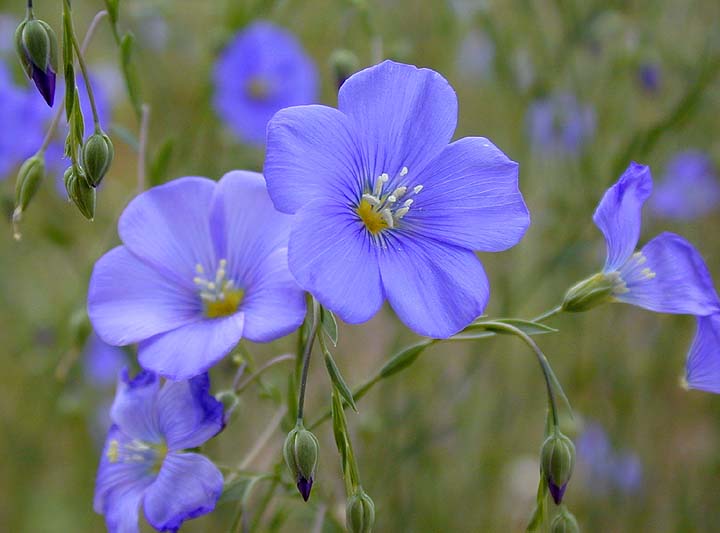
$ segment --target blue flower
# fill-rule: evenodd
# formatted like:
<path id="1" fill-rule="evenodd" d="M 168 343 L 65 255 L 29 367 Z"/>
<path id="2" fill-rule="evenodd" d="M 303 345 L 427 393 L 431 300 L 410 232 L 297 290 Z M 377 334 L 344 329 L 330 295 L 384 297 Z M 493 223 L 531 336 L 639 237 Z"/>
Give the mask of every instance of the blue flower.
<path id="1" fill-rule="evenodd" d="M 310 103 L 316 100 L 318 88 L 318 74 L 313 62 L 293 35 L 269 22 L 261 21 L 252 24 L 237 34 L 220 56 L 214 68 L 215 92 L 213 102 L 218 115 L 242 141 L 255 144 L 264 144 L 267 123 L 277 111 L 285 107 Z"/>
<path id="2" fill-rule="evenodd" d="M 697 331 L 689 352 L 686 364 L 686 385 L 690 388 L 720 394 L 720 314 L 697 317 Z"/>
<path id="3" fill-rule="evenodd" d="M 638 69 L 637 76 L 642 88 L 651 93 L 657 92 L 660 87 L 661 81 L 661 70 L 659 64 L 652 62 L 643 62 Z"/>
<path id="4" fill-rule="evenodd" d="M 500 251 L 516 245 L 529 225 L 529 216 L 517 183 L 518 165 L 485 138 L 468 137 L 449 144 L 457 123 L 457 99 L 454 91 L 444 78 L 432 70 L 387 61 L 351 76 L 339 90 L 339 109 L 316 105 L 292 107 L 278 112 L 269 124 L 265 173 L 271 198 L 280 212 L 296 213 L 289 241 L 289 267 L 299 284 L 348 323 L 361 323 L 374 316 L 386 298 L 406 325 L 421 335 L 441 338 L 455 334 L 483 312 L 489 296 L 488 279 L 473 250 Z"/>
<path id="5" fill-rule="evenodd" d="M 533 146 L 537 151 L 549 155 L 566 154 L 573 155 L 578 153 L 585 144 L 591 140 L 595 131 L 595 113 L 592 107 L 580 104 L 572 93 L 561 92 L 533 102 L 527 113 L 526 118 L 528 133 Z"/>
<path id="6" fill-rule="evenodd" d="M 267 342 L 290 333 L 302 323 L 305 311 L 304 297 L 287 268 L 287 241 L 291 217 L 275 211 L 267 193 L 262 175 L 243 171 L 227 173 L 218 183 L 205 178 L 193 177 L 181 178 L 142 193 L 129 204 L 119 219 L 118 230 L 124 244 L 106 253 L 96 264 L 89 284 L 88 305 L 89 317 L 98 335 L 111 346 L 139 343 L 139 362 L 145 368 L 171 379 L 188 379 L 205 371 L 228 353 L 243 337 L 255 342 Z"/>
<path id="7" fill-rule="evenodd" d="M 716 209 L 720 203 L 720 181 L 713 167 L 713 163 L 706 154 L 698 150 L 688 150 L 676 154 L 668 163 L 666 169 L 663 180 L 654 193 L 651 203 L 651 207 L 656 214 L 662 217 L 680 220 L 691 220 L 702 216 Z"/>
<path id="8" fill-rule="evenodd" d="M 87 340 L 83 354 L 84 365 L 83 366 L 85 381 L 93 387 L 102 388 L 116 383 L 118 373 L 126 366 L 127 362 L 124 349 L 104 343 L 93 331 Z"/>
<path id="9" fill-rule="evenodd" d="M 153 373 L 144 371 L 131 380 L 125 370 L 120 376 L 116 397 L 111 409 L 112 426 L 105 442 L 96 480 L 94 510 L 104 515 L 109 532 L 127 533 L 138 532 L 138 512 L 141 505 L 148 522 L 158 531 L 177 531 L 185 520 L 197 517 L 212 511 L 223 490 L 223 476 L 214 464 L 203 455 L 182 451 L 200 446 L 223 429 L 223 407 L 209 392 L 210 382 L 206 373 L 189 381 L 165 382 L 161 388 L 159 378 Z"/>

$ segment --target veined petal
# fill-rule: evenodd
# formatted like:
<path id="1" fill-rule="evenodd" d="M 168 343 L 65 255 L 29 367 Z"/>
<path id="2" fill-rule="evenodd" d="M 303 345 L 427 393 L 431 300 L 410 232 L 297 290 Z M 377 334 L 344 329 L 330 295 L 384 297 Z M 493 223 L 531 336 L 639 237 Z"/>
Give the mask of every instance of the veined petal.
<path id="1" fill-rule="evenodd" d="M 223 405 L 209 393 L 210 387 L 209 375 L 205 373 L 187 381 L 166 381 L 159 393 L 157 401 L 157 415 L 162 433 L 171 452 L 200 446 L 223 429 Z"/>
<path id="2" fill-rule="evenodd" d="M 700 254 L 688 241 L 678 235 L 671 233 L 662 233 L 644 246 L 641 251 L 633 255 L 628 262 L 618 270 L 628 292 L 618 293 L 616 297 L 619 301 L 639 306 L 656 312 L 701 315 L 707 315 L 720 311 L 720 302 L 713 286 L 712 278 Z"/>
<path id="3" fill-rule="evenodd" d="M 268 122 L 266 155 L 264 170 L 268 191 L 276 208 L 284 213 L 293 213 L 311 201 L 330 197 L 348 202 L 356 201 L 362 190 L 362 180 L 365 176 L 359 145 L 350 120 L 338 110 L 321 105 L 309 105 L 282 109 Z"/>
<path id="4" fill-rule="evenodd" d="M 486 138 L 464 138 L 447 146 L 415 179 L 416 184 L 423 184 L 423 190 L 413 197 L 414 203 L 403 221 L 419 233 L 443 242 L 474 250 L 491 251 L 501 251 L 516 245 L 524 234 L 530 222 L 528 211 L 518 187 L 518 166 Z"/>
<path id="5" fill-rule="evenodd" d="M 603 233 L 605 237 L 607 248 L 607 255 L 604 272 L 616 270 L 624 264 L 632 254 L 636 247 L 639 238 L 641 226 L 641 214 L 642 206 L 652 192 L 652 179 L 649 167 L 638 163 L 632 162 L 617 182 L 607 190 L 597 208 L 593 217 L 594 222 Z"/>
<path id="6" fill-rule="evenodd" d="M 116 394 L 110 413 L 112 421 L 126 434 L 132 438 L 149 443 L 157 443 L 161 441 L 160 426 L 156 415 L 155 404 L 156 398 L 159 388 L 159 379 L 153 372 L 141 371 L 133 379 L 129 377 L 128 370 L 124 369 L 119 376 Z"/>
<path id="7" fill-rule="evenodd" d="M 212 511 L 223 490 L 223 476 L 214 464 L 204 456 L 193 453 L 169 453 L 164 461 L 157 478 L 147 490 L 144 500 L 145 515 L 149 523 L 159 531 L 177 531 L 185 520 L 192 519 Z"/>
<path id="8" fill-rule="evenodd" d="M 362 148 L 364 168 L 373 179 L 383 173 L 388 173 L 391 177 L 397 175 L 403 167 L 408 167 L 410 174 L 419 172 L 446 147 L 455 130 L 457 121 L 457 98 L 455 92 L 446 80 L 437 72 L 387 60 L 353 75 L 341 86 L 338 97 L 338 109 L 352 119 Z"/>
<path id="9" fill-rule="evenodd" d="M 306 205 L 298 213 L 290 238 L 288 257 L 290 270 L 301 287 L 314 295 L 318 301 L 349 323 L 359 323 L 369 320 L 379 309 L 384 299 L 378 266 L 377 245 L 357 215 L 346 205 L 319 200 Z"/>
<path id="10" fill-rule="evenodd" d="M 411 329 L 421 335 L 436 338 L 446 338 L 458 332 L 483 313 L 489 297 L 489 283 L 481 263 L 472 251 L 413 235 L 403 234 L 387 241 L 387 247 L 379 253 L 380 267 L 385 294 L 400 319 Z"/>
<path id="11" fill-rule="evenodd" d="M 713 393 L 720 394 L 720 313 L 704 317 L 697 317 L 697 332 L 689 352 L 686 365 L 686 378 L 688 387 Z"/>
<path id="12" fill-rule="evenodd" d="M 202 313 L 200 299 L 187 289 L 173 282 L 135 256 L 124 246 L 119 246 L 105 254 L 95 265 L 89 284 L 88 295 L 88 314 L 95 330 L 100 338 L 109 344 L 117 346 L 135 343 L 157 334 L 171 330 L 199 319 Z"/>
<path id="13" fill-rule="evenodd" d="M 119 219 L 118 230 L 121 239 L 132 253 L 170 279 L 191 290 L 195 289 L 193 282 L 198 264 L 202 265 L 206 272 L 214 271 L 215 259 L 212 240 L 210 236 L 209 221 L 210 208 L 216 183 L 206 178 L 184 177 L 153 188 L 142 193 L 130 202 Z"/>
<path id="14" fill-rule="evenodd" d="M 229 353 L 242 337 L 244 317 L 242 311 L 226 317 L 201 320 L 151 338 L 140 343 L 138 353 L 139 361 L 142 367 L 153 371 L 171 380 L 186 380 L 203 373 Z"/>

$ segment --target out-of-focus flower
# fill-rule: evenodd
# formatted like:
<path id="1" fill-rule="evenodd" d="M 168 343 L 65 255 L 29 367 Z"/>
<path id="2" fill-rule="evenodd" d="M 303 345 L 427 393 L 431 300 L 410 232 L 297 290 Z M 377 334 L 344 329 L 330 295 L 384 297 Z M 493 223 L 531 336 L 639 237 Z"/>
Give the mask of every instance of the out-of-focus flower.
<path id="1" fill-rule="evenodd" d="M 141 506 L 149 523 L 159 531 L 177 531 L 185 520 L 197 517 L 212 511 L 223 490 L 223 476 L 216 466 L 203 455 L 182 451 L 200 446 L 223 429 L 223 407 L 209 392 L 210 382 L 206 373 L 189 381 L 165 382 L 161 388 L 159 378 L 153 373 L 143 371 L 131 380 L 125 370 L 120 376 L 117 393 L 111 411 L 113 425 L 108 434 L 102 454 L 95 487 L 94 510 L 104 515 L 109 531 L 127 533 L 138 532 L 138 511 Z"/>
<path id="2" fill-rule="evenodd" d="M 127 365 L 127 359 L 124 350 L 116 346 L 112 346 L 104 342 L 93 331 L 88 338 L 83 354 L 85 381 L 90 385 L 97 388 L 103 388 L 114 384 L 120 371 Z"/>
<path id="3" fill-rule="evenodd" d="M 638 80 L 642 88 L 651 93 L 657 92 L 660 87 L 661 81 L 661 70 L 659 65 L 653 62 L 643 62 L 638 68 L 637 72 Z"/>
<path id="4" fill-rule="evenodd" d="M 579 103 L 575 95 L 565 92 L 560 92 L 536 101 L 531 104 L 526 116 L 527 128 L 532 145 L 538 152 L 551 156 L 561 154 L 573 155 L 578 153 L 585 144 L 591 140 L 595 131 L 595 110 L 590 106 Z"/>
<path id="5" fill-rule="evenodd" d="M 455 334 L 483 312 L 489 296 L 488 280 L 473 250 L 501 251 L 518 244 L 529 224 L 529 215 L 517 183 L 518 166 L 484 137 L 463 138 L 448 145 L 456 127 L 458 103 L 453 89 L 437 71 L 387 61 L 351 76 L 340 89 L 338 109 L 318 105 L 293 107 L 280 111 L 269 124 L 265 172 L 272 201 L 281 212 L 296 213 L 289 243 L 289 267 L 300 285 L 348 323 L 361 323 L 375 315 L 386 297 L 403 322 L 419 334 L 441 338 Z"/>
<path id="6" fill-rule="evenodd" d="M 221 54 L 214 68 L 215 92 L 213 102 L 217 113 L 224 122 L 242 141 L 255 144 L 264 144 L 267 123 L 278 110 L 286 107 L 311 103 L 316 100 L 318 88 L 318 73 L 315 65 L 296 38 L 289 32 L 268 22 L 258 21 L 239 32 Z"/>
<path id="7" fill-rule="evenodd" d="M 697 316 L 697 332 L 689 352 L 686 367 L 686 383 L 689 388 L 720 394 L 720 314 L 714 314 L 709 316 Z"/>
<path id="8" fill-rule="evenodd" d="M 90 282 L 88 298 L 89 317 L 98 335 L 112 346 L 139 343 L 139 361 L 142 366 L 171 379 L 188 379 L 205 371 L 222 358 L 243 338 L 256 342 L 267 342 L 292 332 L 301 324 L 305 313 L 304 297 L 287 268 L 287 241 L 291 217 L 277 212 L 270 201 L 262 174 L 235 170 L 227 174 L 218 183 L 205 178 L 193 177 L 181 178 L 142 193 L 129 204 L 119 219 L 118 230 L 124 244 L 107 253 L 96 263 Z"/>
<path id="9" fill-rule="evenodd" d="M 717 208 L 720 203 L 720 182 L 711 160 L 706 154 L 698 150 L 687 150 L 677 154 L 668 162 L 662 182 L 656 187 L 650 205 L 654 213 L 659 216 L 679 220 L 689 220 L 700 217 Z"/>
<path id="10" fill-rule="evenodd" d="M 20 21 L 18 18 L 8 14 L 0 14 L 0 54 L 9 54 L 14 51 L 15 46 L 14 33 Z"/>
<path id="11" fill-rule="evenodd" d="M 495 52 L 494 42 L 484 33 L 476 30 L 468 32 L 461 41 L 456 60 L 456 67 L 460 75 L 467 79 L 486 79 L 491 77 Z"/>

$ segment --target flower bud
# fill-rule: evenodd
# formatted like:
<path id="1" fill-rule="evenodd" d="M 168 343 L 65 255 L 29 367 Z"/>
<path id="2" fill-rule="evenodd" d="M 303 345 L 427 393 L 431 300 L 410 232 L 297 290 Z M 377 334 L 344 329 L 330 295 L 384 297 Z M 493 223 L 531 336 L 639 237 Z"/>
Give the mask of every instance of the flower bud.
<path id="1" fill-rule="evenodd" d="M 48 105 L 52 106 L 54 102 L 55 86 L 56 79 L 58 42 L 54 30 L 44 21 L 32 18 L 27 18 L 18 27 L 15 34 L 15 48 L 27 77 L 32 80 Z"/>
<path id="2" fill-rule="evenodd" d="M 83 216 L 89 220 L 93 220 L 95 212 L 96 193 L 94 188 L 90 187 L 87 182 L 86 178 L 82 169 L 70 167 L 65 172 L 64 177 L 64 181 L 69 198 L 73 201 L 80 211 Z M 81 173 L 78 176 L 76 169 Z"/>
<path id="3" fill-rule="evenodd" d="M 300 421 L 293 430 L 291 430 L 286 439 L 283 448 L 283 453 L 285 461 L 291 473 L 296 480 L 298 489 L 304 500 L 307 501 L 310 495 L 318 460 L 319 450 L 319 444 L 317 439 L 313 433 L 305 429 Z"/>
<path id="4" fill-rule="evenodd" d="M 348 499 L 346 510 L 346 526 L 349 533 L 370 533 L 373 527 L 375 518 L 375 509 L 373 500 L 364 491 L 361 487 Z"/>
<path id="5" fill-rule="evenodd" d="M 93 188 L 97 187 L 100 183 L 110 167 L 114 156 L 114 150 L 113 145 L 109 137 L 105 133 L 99 132 L 93 134 L 84 144 L 82 150 L 82 160 L 88 183 Z"/>
<path id="6" fill-rule="evenodd" d="M 550 529 L 551 533 L 579 533 L 580 529 L 576 519 L 564 506 L 559 513 L 554 518 L 551 523 Z"/>
<path id="7" fill-rule="evenodd" d="M 346 80 L 359 69 L 359 61 L 357 57 L 352 51 L 345 49 L 338 49 L 333 51 L 329 60 L 332 72 L 333 72 L 336 82 L 338 90 Z"/>
<path id="8" fill-rule="evenodd" d="M 20 168 L 17 177 L 15 189 L 15 206 L 16 210 L 24 211 L 37 191 L 41 183 L 45 173 L 45 166 L 43 154 L 36 154 L 25 161 Z"/>
<path id="9" fill-rule="evenodd" d="M 617 274 L 613 274 L 607 275 L 603 273 L 599 273 L 578 283 L 568 290 L 564 298 L 562 306 L 562 310 L 566 312 L 578 312 L 585 311 L 602 304 L 612 301 L 613 296 L 613 292 L 619 280 Z"/>
<path id="10" fill-rule="evenodd" d="M 548 482 L 548 487 L 555 503 L 560 504 L 573 471 L 575 459 L 575 447 L 572 441 L 565 435 L 557 431 L 546 439 L 541 448 L 541 463 L 543 472 Z"/>

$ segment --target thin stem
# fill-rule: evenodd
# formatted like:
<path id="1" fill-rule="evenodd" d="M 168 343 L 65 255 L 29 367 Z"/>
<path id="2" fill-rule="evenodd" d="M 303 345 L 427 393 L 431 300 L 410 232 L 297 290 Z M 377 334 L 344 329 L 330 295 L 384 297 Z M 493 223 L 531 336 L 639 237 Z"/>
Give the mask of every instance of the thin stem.
<path id="1" fill-rule="evenodd" d="M 96 133 L 100 131 L 99 116 L 97 110 L 93 91 L 89 76 L 83 56 L 84 52 L 79 45 L 75 32 L 74 25 L 72 19 L 72 15 L 70 15 L 70 34 L 72 45 L 76 52 L 77 58 L 85 84 L 92 111 L 94 124 Z M 71 8 L 69 0 L 65 0 L 66 5 L 69 13 Z M 67 79 L 65 83 L 69 83 Z M 74 79 L 70 81 L 74 83 Z"/>
<path id="2" fill-rule="evenodd" d="M 327 506 L 321 502 L 318 506 L 316 515 L 312 529 L 312 533 L 322 533 L 326 514 L 327 510 Z"/>
<path id="3" fill-rule="evenodd" d="M 148 104 L 144 103 L 141 107 L 141 118 L 139 136 L 139 144 L 137 166 L 137 182 L 138 194 L 145 190 L 146 161 L 147 147 L 150 108 Z"/>
<path id="4" fill-rule="evenodd" d="M 307 340 L 304 348 L 302 362 L 302 369 L 300 387 L 298 402 L 297 420 L 302 422 L 304 413 L 304 403 L 307 379 L 311 354 L 314 342 L 317 332 L 319 324 L 319 304 L 313 297 L 312 302 L 312 312 L 311 325 Z"/>
<path id="5" fill-rule="evenodd" d="M 546 320 L 562 312 L 562 305 L 558 305 L 558 306 L 532 319 L 533 322 L 541 322 Z"/>
<path id="6" fill-rule="evenodd" d="M 287 406 L 283 406 L 277 410 L 277 411 L 250 451 L 242 461 L 238 465 L 237 470 L 245 470 L 265 447 L 275 431 L 280 425 L 287 412 Z"/>
<path id="7" fill-rule="evenodd" d="M 279 356 L 278 356 L 271 359 L 235 387 L 235 394 L 240 395 L 245 389 L 268 369 L 275 365 L 287 361 L 295 360 L 295 355 L 291 354 L 284 354 Z"/>
<path id="8" fill-rule="evenodd" d="M 54 116 L 38 151 L 37 154 L 44 152 L 51 141 L 64 110 L 65 103 L 63 99 L 59 104 Z M 94 17 L 86 33 L 81 46 L 82 53 L 85 53 L 96 30 L 99 24 L 108 13 L 106 10 L 101 10 Z"/>

